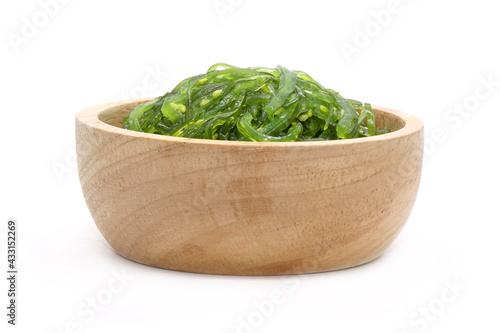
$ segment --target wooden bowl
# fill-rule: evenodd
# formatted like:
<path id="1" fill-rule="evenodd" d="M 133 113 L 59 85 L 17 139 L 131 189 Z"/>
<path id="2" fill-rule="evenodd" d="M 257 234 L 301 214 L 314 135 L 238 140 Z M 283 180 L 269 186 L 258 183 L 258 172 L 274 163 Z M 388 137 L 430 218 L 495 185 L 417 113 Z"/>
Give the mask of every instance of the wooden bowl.
<path id="1" fill-rule="evenodd" d="M 337 270 L 362 264 L 378 258 L 398 235 L 408 218 L 417 195 L 423 158 L 423 124 L 418 118 L 405 113 L 384 108 L 375 108 L 377 127 L 387 126 L 393 132 L 374 137 L 322 142 L 258 143 L 181 138 L 142 133 L 120 128 L 122 119 L 137 105 L 150 99 L 101 104 L 82 111 L 76 116 L 76 144 L 79 176 L 84 196 L 94 221 L 106 240 L 121 255 L 139 263 L 173 270 L 204 273 L 238 275 L 282 275 Z"/>

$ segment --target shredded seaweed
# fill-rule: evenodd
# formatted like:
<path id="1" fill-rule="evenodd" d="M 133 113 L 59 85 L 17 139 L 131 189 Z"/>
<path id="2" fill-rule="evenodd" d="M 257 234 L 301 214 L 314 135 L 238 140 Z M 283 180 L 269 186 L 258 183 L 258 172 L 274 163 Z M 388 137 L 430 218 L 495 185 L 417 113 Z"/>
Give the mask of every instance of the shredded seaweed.
<path id="1" fill-rule="evenodd" d="M 207 139 L 266 142 L 281 142 L 347 139 L 372 136 L 390 132 L 387 128 L 376 130 L 375 125 L 375 117 L 370 104 L 344 98 L 334 90 L 326 89 L 305 72 L 289 70 L 279 65 L 276 69 L 259 67 L 239 68 L 227 64 L 219 63 L 210 67 L 206 74 L 198 75 L 183 80 L 172 91 L 149 102 L 136 106 L 130 114 L 123 119 L 124 128 L 142 132 L 172 136 Z"/>

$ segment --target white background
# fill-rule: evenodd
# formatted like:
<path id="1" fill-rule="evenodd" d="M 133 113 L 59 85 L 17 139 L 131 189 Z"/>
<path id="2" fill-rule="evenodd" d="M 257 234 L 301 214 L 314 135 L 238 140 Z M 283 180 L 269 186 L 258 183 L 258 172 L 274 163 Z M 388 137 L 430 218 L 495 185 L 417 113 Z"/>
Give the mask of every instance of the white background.
<path id="1" fill-rule="evenodd" d="M 7 283 L 0 283 L 1 327 L 13 332 L 180 332 L 499 332 L 499 287 L 499 152 L 500 60 L 498 8 L 492 0 L 458 1 L 401 0 L 395 10 L 390 0 L 364 1 L 294 1 L 236 0 L 162 1 L 74 0 L 47 7 L 40 3 L 56 3 L 48 0 L 2 1 L 0 8 L 1 177 L 0 204 L 2 270 L 6 270 L 6 224 L 9 217 L 17 220 L 19 227 L 18 327 L 6 325 Z M 412 113 L 424 120 L 426 139 L 425 162 L 418 199 L 405 229 L 381 258 L 369 264 L 342 271 L 291 277 L 223 277 L 174 272 L 135 264 L 115 254 L 97 230 L 88 211 L 79 186 L 74 157 L 74 116 L 79 110 L 100 103 L 132 97 L 157 96 L 173 88 L 182 78 L 200 73 L 216 62 L 226 62 L 240 67 L 281 65 L 306 71 L 318 81 L 348 97 Z M 272 291 L 283 292 L 283 303 L 268 306 Z M 105 304 L 98 304 L 99 311 L 93 310 L 87 303 L 98 296 Z M 114 274 L 126 274 L 129 279 L 122 285 L 115 281 Z M 342 50 L 348 44 L 357 51 L 348 57 Z M 392 8 L 390 18 L 379 13 Z M 368 38 L 358 32 L 368 30 Z M 110 295 L 109 282 L 116 293 Z M 257 304 L 267 304 L 263 311 Z"/>

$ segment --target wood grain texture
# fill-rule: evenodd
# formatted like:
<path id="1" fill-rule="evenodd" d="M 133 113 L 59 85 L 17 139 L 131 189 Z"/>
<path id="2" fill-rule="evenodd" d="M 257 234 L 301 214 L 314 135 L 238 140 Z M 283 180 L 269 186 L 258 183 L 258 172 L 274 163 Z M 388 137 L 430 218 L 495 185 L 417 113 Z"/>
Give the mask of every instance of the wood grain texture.
<path id="1" fill-rule="evenodd" d="M 76 137 L 78 168 L 82 190 L 93 219 L 106 240 L 122 256 L 143 264 L 174 270 L 204 273 L 239 275 L 266 275 L 295 274 L 335 270 L 359 265 L 377 258 L 392 243 L 407 221 L 417 195 L 423 158 L 423 124 L 417 117 L 384 108 L 375 108 L 377 127 L 386 125 L 394 132 L 375 137 L 325 142 L 263 143 L 206 140 L 170 137 L 136 132 L 120 128 L 123 117 L 145 99 L 103 104 L 81 111 L 76 118 Z"/>

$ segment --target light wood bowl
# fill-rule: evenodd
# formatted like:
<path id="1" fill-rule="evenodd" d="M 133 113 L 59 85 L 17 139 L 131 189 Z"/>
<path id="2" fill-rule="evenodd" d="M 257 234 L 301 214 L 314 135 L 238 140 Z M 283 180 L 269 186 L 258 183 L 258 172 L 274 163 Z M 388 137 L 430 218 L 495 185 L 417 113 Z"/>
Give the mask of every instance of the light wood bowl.
<path id="1" fill-rule="evenodd" d="M 417 118 L 405 113 L 384 108 L 375 108 L 377 127 L 389 126 L 391 133 L 374 137 L 322 142 L 262 143 L 208 140 L 172 137 L 135 132 L 121 128 L 122 119 L 137 105 L 150 99 L 144 99 L 103 104 L 81 111 L 76 117 L 76 142 L 79 176 L 84 196 L 94 221 L 104 237 L 119 254 L 138 263 L 174 270 L 204 273 L 238 275 L 273 275 L 306 273 L 336 270 L 363 264 L 379 257 L 398 235 L 408 218 L 417 195 L 423 158 L 423 123 Z"/>

